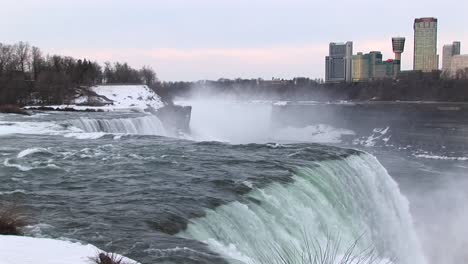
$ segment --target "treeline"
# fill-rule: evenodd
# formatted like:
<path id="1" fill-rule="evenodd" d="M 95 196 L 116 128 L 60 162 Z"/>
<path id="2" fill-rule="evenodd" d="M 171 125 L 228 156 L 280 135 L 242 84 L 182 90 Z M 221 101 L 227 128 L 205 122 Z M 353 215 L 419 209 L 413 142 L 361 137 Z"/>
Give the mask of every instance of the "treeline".
<path id="1" fill-rule="evenodd" d="M 88 87 L 93 85 L 105 83 L 138 84 L 154 85 L 158 80 L 155 72 L 149 67 L 144 67 L 139 70 L 134 69 L 126 63 L 105 63 L 103 68 L 96 62 L 86 59 L 76 59 L 68 56 L 50 55 L 45 55 L 38 47 L 32 46 L 24 42 L 19 42 L 12 45 L 0 43 L 0 104 L 16 104 L 20 105 L 33 104 L 62 104 L 67 101 L 72 100 L 75 96 L 76 88 L 81 87 Z"/>
<path id="2" fill-rule="evenodd" d="M 250 80 L 240 79 L 232 80 L 222 79 L 215 81 L 183 82 L 160 83 L 156 90 L 167 102 L 177 97 L 191 97 L 195 96 L 204 97 L 213 96 L 217 97 L 221 96 L 244 100 L 281 100 L 304 101 L 366 101 L 370 100 L 377 101 L 433 101 L 468 102 L 468 74 L 464 79 L 462 75 L 457 79 L 449 79 L 441 78 L 440 71 L 428 74 L 417 72 L 402 75 L 397 79 L 389 79 L 370 82 L 350 83 L 341 83 L 327 84 L 322 80 L 303 78 L 297 78 L 290 80 L 270 80 L 254 79 Z"/>

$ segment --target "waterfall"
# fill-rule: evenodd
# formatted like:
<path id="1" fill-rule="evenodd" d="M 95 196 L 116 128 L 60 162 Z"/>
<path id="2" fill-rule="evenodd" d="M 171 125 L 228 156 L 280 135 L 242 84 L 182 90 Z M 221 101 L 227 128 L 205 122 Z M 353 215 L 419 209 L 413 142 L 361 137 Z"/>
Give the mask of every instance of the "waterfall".
<path id="1" fill-rule="evenodd" d="M 330 241 L 342 245 L 336 253 L 344 255 L 349 247 L 357 241 L 357 251 L 372 247 L 380 260 L 392 260 L 396 263 L 409 264 L 422 264 L 426 263 L 414 229 L 407 199 L 401 194 L 398 186 L 385 169 L 372 155 L 362 153 L 339 160 L 312 162 L 308 166 L 296 168 L 292 184 L 274 183 L 262 189 L 254 189 L 241 200 L 207 211 L 205 217 L 192 220 L 185 231 L 178 235 L 184 237 L 194 239 L 204 242 L 213 250 L 224 256 L 232 263 L 260 264 L 273 263 L 313 263 L 301 261 L 301 257 L 306 250 L 304 246 L 315 241 L 324 247 Z M 308 238 L 314 241 L 304 241 Z M 285 262 L 280 259 L 285 259 L 290 262 Z"/>
<path id="2" fill-rule="evenodd" d="M 166 136 L 167 134 L 162 123 L 156 116 L 152 115 L 148 115 L 143 117 L 131 118 L 103 119 L 96 119 L 82 118 L 75 120 L 71 121 L 71 124 L 87 133 L 92 133 L 99 132 L 119 134 L 151 135 L 155 135 Z"/>

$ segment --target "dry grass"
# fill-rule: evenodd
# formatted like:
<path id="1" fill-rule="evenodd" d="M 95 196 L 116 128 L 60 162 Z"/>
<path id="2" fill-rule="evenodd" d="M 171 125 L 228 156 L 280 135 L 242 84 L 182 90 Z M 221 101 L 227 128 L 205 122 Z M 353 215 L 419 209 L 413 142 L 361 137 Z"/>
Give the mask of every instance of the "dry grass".
<path id="1" fill-rule="evenodd" d="M 297 248 L 293 247 L 281 248 L 279 246 L 272 244 L 272 247 L 274 251 L 274 255 L 265 255 L 261 256 L 260 263 L 263 264 L 390 264 L 394 263 L 395 259 L 381 259 L 374 247 L 369 247 L 365 249 L 358 249 L 359 238 L 351 245 L 343 248 L 341 239 L 338 237 L 334 237 L 328 234 L 325 244 L 319 242 L 319 241 L 306 236 L 304 238 L 302 248 Z"/>
<path id="2" fill-rule="evenodd" d="M 91 259 L 92 263 L 99 264 L 130 264 L 130 263 L 125 261 L 123 257 L 113 253 L 99 253 L 96 257 Z"/>
<path id="3" fill-rule="evenodd" d="M 25 216 L 22 212 L 17 205 L 11 204 L 0 204 L 0 235 L 22 235 L 21 228 L 27 225 Z"/>

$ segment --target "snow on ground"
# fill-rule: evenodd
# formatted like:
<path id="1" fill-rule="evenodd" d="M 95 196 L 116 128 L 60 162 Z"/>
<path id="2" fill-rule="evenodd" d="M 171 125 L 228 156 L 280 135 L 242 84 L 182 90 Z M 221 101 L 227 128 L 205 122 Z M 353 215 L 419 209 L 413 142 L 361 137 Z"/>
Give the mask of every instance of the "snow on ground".
<path id="1" fill-rule="evenodd" d="M 103 86 L 98 86 L 92 87 L 92 90 L 99 95 L 103 96 L 113 101 L 113 106 L 116 108 L 136 108 L 145 109 L 151 107 L 156 109 L 161 107 L 162 103 L 159 96 L 146 85 L 105 85 Z"/>
<path id="2" fill-rule="evenodd" d="M 0 264 L 92 264 L 91 258 L 93 258 L 103 251 L 94 246 L 89 244 L 87 245 L 65 241 L 51 239 L 11 236 L 0 236 Z M 130 264 L 139 264 L 137 262 L 124 257 L 124 262 Z"/>
<path id="3" fill-rule="evenodd" d="M 91 87 L 91 90 L 102 97 L 88 96 L 81 96 L 74 99 L 74 104 L 66 105 L 52 105 L 46 106 L 56 109 L 72 108 L 76 110 L 85 110 L 89 109 L 98 110 L 110 111 L 129 110 L 142 111 L 149 108 L 157 109 L 163 106 L 163 104 L 160 97 L 146 85 L 102 85 Z M 25 107 L 25 109 L 35 109 L 34 105 L 33 106 Z M 96 106 L 96 103 L 105 104 L 105 106 Z"/>

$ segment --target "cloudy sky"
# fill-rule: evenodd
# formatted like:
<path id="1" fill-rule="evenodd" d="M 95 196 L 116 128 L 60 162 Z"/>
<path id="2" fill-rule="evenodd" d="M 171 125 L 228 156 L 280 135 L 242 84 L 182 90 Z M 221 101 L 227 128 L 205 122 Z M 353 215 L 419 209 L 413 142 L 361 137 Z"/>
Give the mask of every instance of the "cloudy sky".
<path id="1" fill-rule="evenodd" d="M 331 0 L 327 1 L 305 0 L 79 0 L 0 0 L 1 7 L 0 24 L 0 42 L 13 43 L 22 40 L 40 47 L 48 53 L 90 58 L 99 61 L 126 61 L 135 67 L 150 65 L 155 69 L 162 80 L 191 80 L 227 78 L 288 78 L 299 76 L 324 78 L 324 58 L 328 51 L 328 43 L 350 40 L 354 41 L 354 51 L 382 50 L 385 59 L 393 57 L 390 40 L 392 36 L 403 36 L 407 38 L 406 50 L 403 57 L 403 68 L 408 69 L 412 68 L 413 21 L 415 17 L 432 16 L 439 18 L 439 47 L 454 40 L 462 40 L 462 52 L 468 53 L 468 15 L 468 1 L 452 0 L 437 1 L 433 0 L 394 0 L 390 1 L 376 0 Z"/>

